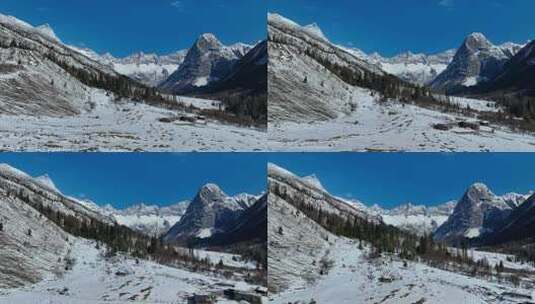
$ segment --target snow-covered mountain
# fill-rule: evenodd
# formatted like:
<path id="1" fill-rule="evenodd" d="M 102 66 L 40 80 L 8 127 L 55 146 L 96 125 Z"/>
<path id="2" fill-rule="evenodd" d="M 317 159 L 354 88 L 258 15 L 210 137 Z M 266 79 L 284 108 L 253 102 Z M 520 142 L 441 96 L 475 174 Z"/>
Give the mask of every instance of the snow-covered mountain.
<path id="1" fill-rule="evenodd" d="M 492 234 L 485 241 L 491 244 L 497 244 L 520 240 L 528 240 L 531 242 L 535 242 L 535 195 L 532 195 L 522 202 L 522 204 L 515 208 L 511 214 L 497 230 Z"/>
<path id="2" fill-rule="evenodd" d="M 452 61 L 456 51 L 452 49 L 440 53 L 429 55 L 420 53 L 418 54 L 414 54 L 410 51 L 390 58 L 386 58 L 376 53 L 372 54 L 368 57 L 370 61 L 375 63 L 381 67 L 386 72 L 396 76 L 408 82 L 420 85 L 427 85 L 434 80 L 437 76 L 443 72 Z"/>
<path id="3" fill-rule="evenodd" d="M 159 88 L 165 91 L 179 94 L 188 92 L 200 87 L 202 87 L 223 79 L 231 72 L 233 67 L 246 53 L 250 51 L 253 47 L 242 43 L 235 44 L 230 46 L 223 45 L 213 34 L 205 33 L 200 36 L 194 44 L 188 51 L 183 62 L 178 69 L 159 85 Z"/>
<path id="4" fill-rule="evenodd" d="M 162 238 L 165 242 L 185 242 L 196 238 L 203 239 L 208 238 L 217 233 L 223 233 L 230 230 L 242 213 L 254 204 L 256 200 L 255 196 L 245 195 L 240 195 L 236 197 L 231 197 L 226 194 L 216 184 L 206 184 L 200 189 L 195 197 L 189 205 L 185 213 L 182 217 Z"/>
<path id="5" fill-rule="evenodd" d="M 81 70 L 88 75 L 117 79 L 121 76 L 108 66 L 92 59 L 64 44 L 57 38 L 49 26 L 35 27 L 14 17 L 0 14 L 0 113 L 18 115 L 22 114 L 52 116 L 66 116 L 78 114 L 89 107 L 91 96 L 90 89 L 63 67 L 68 66 Z"/>
<path id="6" fill-rule="evenodd" d="M 382 218 L 385 223 L 399 228 L 421 236 L 424 235 L 430 235 L 441 225 L 445 222 L 452 213 L 455 207 L 456 203 L 454 200 L 440 205 L 434 206 L 414 205 L 410 203 L 401 205 L 392 209 L 381 209 L 376 211 Z"/>
<path id="7" fill-rule="evenodd" d="M 114 220 L 90 209 L 63 195 L 54 187 L 49 178 L 42 177 L 34 178 L 27 174 L 6 164 L 0 164 L 0 221 L 1 225 L 0 234 L 0 268 L 0 288 L 17 287 L 29 283 L 34 283 L 46 277 L 64 272 L 65 260 L 69 253 L 69 235 L 60 227 L 46 217 L 43 212 L 47 212 L 88 222 L 95 221 L 108 224 L 114 224 Z"/>
<path id="8" fill-rule="evenodd" d="M 122 58 L 109 58 L 107 59 L 113 67 L 118 73 L 122 74 L 149 86 L 154 87 L 158 86 L 161 82 L 165 80 L 173 73 L 174 73 L 183 62 L 187 52 L 187 50 L 182 50 L 166 55 L 146 54 L 142 52 L 138 53 Z"/>
<path id="9" fill-rule="evenodd" d="M 248 96 L 255 95 L 267 95 L 267 65 L 268 59 L 267 42 L 265 40 L 259 43 L 242 57 L 239 60 L 233 67 L 231 71 L 221 80 L 195 90 L 196 93 L 208 94 L 216 96 L 220 94 L 244 94 Z"/>
<path id="10" fill-rule="evenodd" d="M 306 286 L 313 280 L 319 278 L 321 259 L 329 249 L 335 237 L 325 229 L 301 212 L 289 202 L 270 191 L 268 195 L 268 263 L 269 267 L 268 288 L 273 292 L 281 292 L 293 286 Z"/>
<path id="11" fill-rule="evenodd" d="M 175 204 L 163 207 L 155 205 L 137 204 L 124 209 L 116 209 L 109 205 L 102 207 L 101 211 L 115 218 L 118 224 L 123 225 L 149 236 L 159 237 L 165 233 L 174 225 L 178 222 L 185 213 L 190 201 L 184 201 Z"/>
<path id="12" fill-rule="evenodd" d="M 469 188 L 458 202 L 452 214 L 445 223 L 438 228 L 433 235 L 435 239 L 454 243 L 465 238 L 469 239 L 478 237 L 491 232 L 498 228 L 511 213 L 513 209 L 504 199 L 496 195 L 489 190 L 487 186 L 481 183 L 476 183 Z"/>
<path id="13" fill-rule="evenodd" d="M 255 202 L 241 214 L 229 228 L 222 232 L 216 233 L 210 237 L 199 240 L 198 245 L 203 246 L 228 246 L 239 243 L 258 244 L 265 248 L 267 240 L 267 222 L 268 218 L 267 211 L 267 203 L 268 195 L 265 194 L 259 198 L 254 196 Z"/>
<path id="14" fill-rule="evenodd" d="M 147 54 L 143 52 L 139 52 L 122 58 L 118 58 L 108 53 L 103 54 L 99 54 L 88 48 L 82 48 L 70 46 L 73 49 L 81 53 L 94 60 L 111 67 L 118 73 L 129 77 L 141 83 L 151 87 L 156 87 L 178 69 L 178 67 L 182 64 L 187 53 L 187 50 L 181 50 L 167 55 Z"/>
<path id="15" fill-rule="evenodd" d="M 378 66 L 387 73 L 394 75 L 408 82 L 420 85 L 427 85 L 446 69 L 454 57 L 456 50 L 453 49 L 430 55 L 421 53 L 415 54 L 410 51 L 405 52 L 392 57 L 385 57 L 376 52 L 368 54 L 357 48 L 352 47 L 338 46 L 349 52 L 358 58 L 374 64 Z"/>
<path id="16" fill-rule="evenodd" d="M 363 208 L 353 203 L 349 203 L 343 199 L 332 195 L 324 189 L 319 180 L 314 176 L 300 177 L 291 172 L 272 163 L 268 163 L 268 185 L 270 193 L 275 193 L 282 191 L 291 196 L 299 196 L 302 203 L 311 207 L 320 209 L 324 212 L 333 214 L 350 219 L 355 218 L 364 219 L 370 222 L 381 222 L 380 217 L 369 212 L 367 208 Z"/>
<path id="17" fill-rule="evenodd" d="M 458 87 L 469 87 L 474 86 L 480 83 L 494 79 L 502 70 L 507 61 L 513 57 L 523 46 L 519 44 L 507 43 L 497 46 L 492 44 L 482 33 L 471 33 L 464 41 L 457 51 L 452 61 L 448 66 L 446 70 L 439 75 L 431 84 L 432 88 L 438 90 L 447 90 L 454 89 Z"/>
<path id="18" fill-rule="evenodd" d="M 302 26 L 278 14 L 268 14 L 268 50 L 269 54 L 268 73 L 268 90 L 270 98 L 268 109 L 270 122 L 283 120 L 294 121 L 326 120 L 335 118 L 341 115 L 350 113 L 355 107 L 352 95 L 351 86 L 334 73 L 335 65 L 339 69 L 347 69 L 347 74 L 358 75 L 375 75 L 380 76 L 385 74 L 381 68 L 360 58 L 349 51 L 331 43 L 323 34 L 317 25 L 309 26 Z"/>
<path id="19" fill-rule="evenodd" d="M 535 41 L 531 41 L 506 63 L 503 69 L 492 81 L 485 83 L 482 87 L 478 89 L 484 93 L 505 92 L 519 93 L 522 95 L 535 96 L 535 86 L 532 80 L 535 76 Z"/>

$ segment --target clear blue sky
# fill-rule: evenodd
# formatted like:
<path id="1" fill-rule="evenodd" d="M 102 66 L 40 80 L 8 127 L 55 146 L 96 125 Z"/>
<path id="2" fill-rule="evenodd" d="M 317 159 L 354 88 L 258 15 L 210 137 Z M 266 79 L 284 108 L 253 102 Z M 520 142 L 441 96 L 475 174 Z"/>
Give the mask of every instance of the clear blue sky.
<path id="1" fill-rule="evenodd" d="M 343 197 L 357 199 L 369 205 L 377 203 L 382 206 L 391 207 L 408 202 L 427 205 L 434 205 L 454 199 L 460 199 L 467 188 L 475 182 L 484 182 L 496 195 L 511 192 L 526 193 L 535 189 L 535 154 L 529 153 L 508 154 L 504 153 L 451 153 L 447 154 L 433 153 L 308 153 L 304 154 L 270 154 L 269 160 L 301 176 L 316 174 L 326 189 L 333 194 Z"/>
<path id="2" fill-rule="evenodd" d="M 192 199 L 202 185 L 211 182 L 218 184 L 227 194 L 232 195 L 244 192 L 259 194 L 266 190 L 266 154 L 256 153 L 110 153 L 0 153 L 0 163 L 7 163 L 35 177 L 47 173 L 63 193 L 80 198 L 85 197 L 101 204 L 109 203 L 120 208 L 141 202 L 162 205 L 167 205 L 187 199 Z"/>
<path id="3" fill-rule="evenodd" d="M 109 52 L 116 56 L 124 56 L 139 51 L 163 54 L 190 47 L 199 35 L 206 32 L 212 32 L 224 43 L 228 44 L 236 42 L 255 42 L 266 38 L 266 0 L 113 0 L 94 0 L 88 1 L 74 0 L 0 0 L 0 13 L 12 15 L 33 25 L 48 23 L 52 26 L 60 39 L 69 44 L 89 47 L 100 53 Z"/>
<path id="4" fill-rule="evenodd" d="M 376 51 L 384 55 L 390 56 L 409 50 L 416 52 L 432 53 L 458 47 L 466 36 L 472 32 L 483 32 L 494 44 L 508 41 L 524 42 L 535 38 L 535 1 L 529 0 L 366 0 L 335 0 L 331 1 L 317 0 L 271 0 L 269 7 L 270 11 L 279 13 L 303 25 L 316 22 L 331 41 L 348 46 L 357 47 L 368 53 Z"/>

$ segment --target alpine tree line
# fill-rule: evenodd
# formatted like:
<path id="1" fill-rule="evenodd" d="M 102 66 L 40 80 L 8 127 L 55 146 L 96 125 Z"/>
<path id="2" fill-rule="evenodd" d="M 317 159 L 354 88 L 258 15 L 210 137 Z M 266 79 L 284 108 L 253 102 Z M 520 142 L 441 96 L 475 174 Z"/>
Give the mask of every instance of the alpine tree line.
<path id="1" fill-rule="evenodd" d="M 50 52 L 45 55 L 51 61 L 55 63 L 72 76 L 84 84 L 91 87 L 102 89 L 112 92 L 116 95 L 118 99 L 125 98 L 130 98 L 134 100 L 142 101 L 150 105 L 152 105 L 172 109 L 182 110 L 182 106 L 171 98 L 165 97 L 156 90 L 156 88 L 146 86 L 136 82 L 126 76 L 120 75 L 112 75 L 100 72 L 101 71 L 91 71 L 77 67 L 59 59 L 54 53 Z"/>

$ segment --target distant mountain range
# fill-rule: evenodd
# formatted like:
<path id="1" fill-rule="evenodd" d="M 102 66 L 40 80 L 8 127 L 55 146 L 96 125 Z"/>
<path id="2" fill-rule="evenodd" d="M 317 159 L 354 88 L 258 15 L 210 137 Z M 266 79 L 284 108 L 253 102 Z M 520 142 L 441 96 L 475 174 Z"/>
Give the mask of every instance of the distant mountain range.
<path id="1" fill-rule="evenodd" d="M 156 86 L 166 79 L 182 64 L 187 53 L 187 50 L 181 50 L 167 55 L 147 54 L 141 52 L 133 54 L 123 58 L 117 58 L 108 53 L 100 55 L 90 49 L 71 46 L 71 47 L 92 59 L 110 66 L 119 73 L 129 77 L 142 83 L 149 86 Z"/>

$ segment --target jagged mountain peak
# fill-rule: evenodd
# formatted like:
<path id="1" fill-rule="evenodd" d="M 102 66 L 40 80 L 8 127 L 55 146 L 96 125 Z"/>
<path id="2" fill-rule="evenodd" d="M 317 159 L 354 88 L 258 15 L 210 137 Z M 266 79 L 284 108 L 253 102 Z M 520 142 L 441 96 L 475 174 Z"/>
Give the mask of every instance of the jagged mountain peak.
<path id="1" fill-rule="evenodd" d="M 502 197 L 495 195 L 484 183 L 478 182 L 470 186 L 459 201 L 452 214 L 445 223 L 436 230 L 434 237 L 439 240 L 444 240 L 454 243 L 465 238 L 475 238 L 490 233 L 500 226 L 513 209 Z"/>
<path id="2" fill-rule="evenodd" d="M 216 233 L 228 231 L 235 221 L 245 210 L 251 206 L 250 202 L 239 201 L 235 198 L 227 196 L 217 184 L 209 183 L 202 186 L 195 197 L 189 205 L 183 217 L 163 236 L 163 240 L 168 241 L 186 241 L 192 238 L 208 238 Z"/>
<path id="3" fill-rule="evenodd" d="M 463 197 L 459 202 L 458 207 L 463 209 L 465 204 L 474 205 L 481 206 L 479 205 L 485 204 L 491 207 L 495 207 L 501 209 L 510 209 L 511 207 L 500 197 L 494 194 L 489 188 L 486 184 L 480 182 L 476 182 L 469 187 L 465 193 Z"/>
<path id="4" fill-rule="evenodd" d="M 466 37 L 456 53 L 452 61 L 445 70 L 434 79 L 430 86 L 437 90 L 445 90 L 452 94 L 458 91 L 462 91 L 468 87 L 472 87 L 491 80 L 500 74 L 507 62 L 520 50 L 521 46 L 510 42 L 497 46 L 491 42 L 481 33 L 472 33 Z"/>

